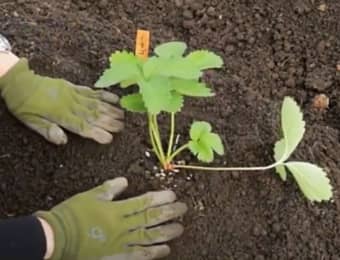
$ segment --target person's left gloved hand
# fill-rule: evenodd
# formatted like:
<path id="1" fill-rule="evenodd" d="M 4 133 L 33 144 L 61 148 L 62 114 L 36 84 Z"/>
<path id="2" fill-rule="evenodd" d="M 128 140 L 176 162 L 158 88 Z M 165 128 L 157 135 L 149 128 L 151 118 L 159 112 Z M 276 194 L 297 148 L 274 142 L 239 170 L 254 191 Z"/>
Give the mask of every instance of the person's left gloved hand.
<path id="1" fill-rule="evenodd" d="M 123 111 L 110 105 L 118 102 L 119 98 L 115 95 L 109 92 L 103 91 L 95 91 L 87 87 L 77 86 L 63 79 L 56 79 L 40 76 L 34 73 L 30 68 L 26 59 L 22 59 L 4 75 L 0 79 L 0 94 L 4 99 L 10 112 L 26 125 L 46 138 L 47 140 L 56 144 L 63 144 L 67 143 L 67 137 L 62 128 L 66 129 L 87 138 L 90 138 L 100 143 L 109 143 L 113 140 L 111 133 L 121 131 L 124 124 L 120 121 L 123 117 Z"/>
<path id="2" fill-rule="evenodd" d="M 56 206 L 49 211 L 37 212 L 36 216 L 46 221 L 52 227 L 55 244 L 51 260 L 148 260 L 161 258 L 167 256 L 170 252 L 170 248 L 165 243 L 181 235 L 183 231 L 182 225 L 177 223 L 164 224 L 183 215 L 187 211 L 187 207 L 184 203 L 176 202 L 176 196 L 174 192 L 170 191 L 149 192 L 141 196 L 119 201 L 111 201 L 125 190 L 128 184 L 126 178 L 117 178 L 106 182 L 102 185 L 89 191 L 77 195 Z"/>

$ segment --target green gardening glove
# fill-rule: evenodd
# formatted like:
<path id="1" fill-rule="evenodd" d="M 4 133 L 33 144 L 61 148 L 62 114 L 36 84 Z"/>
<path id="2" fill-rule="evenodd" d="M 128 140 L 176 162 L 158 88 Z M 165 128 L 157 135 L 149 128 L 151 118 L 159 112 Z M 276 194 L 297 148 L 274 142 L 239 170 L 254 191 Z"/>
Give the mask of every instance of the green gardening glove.
<path id="1" fill-rule="evenodd" d="M 118 102 L 118 97 L 111 93 L 104 91 L 95 91 L 89 88 L 75 85 L 62 79 L 54 79 L 37 75 L 30 69 L 26 59 L 22 59 L 7 72 L 4 76 L 0 78 L 0 94 L 4 99 L 10 112 L 26 125 L 46 138 L 47 140 L 56 144 L 65 144 L 67 141 L 67 137 L 62 128 L 66 129 L 87 138 L 90 138 L 100 143 L 108 143 L 112 141 L 112 136 L 109 132 L 119 132 L 123 127 L 123 123 L 119 120 L 123 118 L 123 111 L 109 105 Z"/>
<path id="2" fill-rule="evenodd" d="M 150 192 L 138 197 L 117 201 L 111 201 L 126 188 L 128 184 L 126 178 L 118 178 L 106 182 L 102 185 L 87 192 L 79 194 L 64 202 L 47 212 L 39 212 L 35 214 L 49 223 L 54 233 L 55 247 L 51 260 L 148 260 L 162 258 L 170 253 L 170 248 L 164 243 L 181 235 L 183 231 L 183 226 L 177 223 L 163 224 L 169 221 L 181 216 L 187 211 L 186 205 L 176 201 L 176 197 L 173 191 Z"/>

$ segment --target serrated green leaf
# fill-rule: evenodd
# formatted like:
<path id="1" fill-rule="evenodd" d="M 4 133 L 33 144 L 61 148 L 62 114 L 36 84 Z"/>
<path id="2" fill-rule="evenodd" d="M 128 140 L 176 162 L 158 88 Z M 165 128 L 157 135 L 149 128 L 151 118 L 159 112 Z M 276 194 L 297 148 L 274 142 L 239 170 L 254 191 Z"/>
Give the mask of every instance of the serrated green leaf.
<path id="1" fill-rule="evenodd" d="M 204 50 L 198 50 L 200 51 L 195 51 L 189 54 L 186 58 L 192 65 L 200 70 L 210 69 L 215 68 L 221 68 L 223 64 L 223 61 L 221 57 L 217 55 L 212 52 Z"/>
<path id="2" fill-rule="evenodd" d="M 186 43 L 182 42 L 178 42 L 174 41 L 175 42 L 170 42 L 157 46 L 154 51 L 160 57 L 166 58 L 179 57 L 183 56 L 184 53 L 187 48 L 187 47 Z"/>
<path id="3" fill-rule="evenodd" d="M 195 141 L 199 140 L 204 133 L 210 133 L 212 129 L 212 126 L 207 122 L 201 121 L 197 121 L 193 123 L 190 130 L 190 138 L 194 141 Z"/>
<path id="4" fill-rule="evenodd" d="M 224 147 L 221 139 L 220 136 L 215 133 L 206 133 L 202 135 L 201 140 L 203 142 L 212 148 L 217 154 L 222 155 L 224 154 Z"/>
<path id="5" fill-rule="evenodd" d="M 112 54 L 111 55 L 109 59 L 111 65 L 119 65 L 124 63 L 128 64 L 139 63 L 141 62 L 140 59 L 131 52 L 123 51 L 117 51 Z"/>
<path id="6" fill-rule="evenodd" d="M 311 201 L 315 201 L 319 202 L 324 201 L 329 201 L 332 197 L 332 187 L 325 171 L 319 167 L 315 165 L 309 163 L 301 162 L 289 162 L 285 164 L 292 173 L 300 188 L 306 197 Z"/>
<path id="7" fill-rule="evenodd" d="M 172 79 L 172 85 L 173 89 L 177 91 L 179 93 L 188 96 L 201 97 L 205 97 L 214 96 L 214 93 L 212 93 L 211 89 L 207 87 L 205 83 L 201 83 L 196 80 Z"/>
<path id="8" fill-rule="evenodd" d="M 281 121 L 284 138 L 285 146 L 285 151 L 281 159 L 283 161 L 287 160 L 292 153 L 300 142 L 303 137 L 305 130 L 305 123 L 303 119 L 303 115 L 299 107 L 295 101 L 291 97 L 286 97 L 283 103 L 281 115 Z"/>
<path id="9" fill-rule="evenodd" d="M 189 141 L 189 149 L 193 155 L 197 156 L 198 152 L 199 154 L 200 149 L 198 143 L 194 141 Z"/>
<path id="10" fill-rule="evenodd" d="M 214 157 L 213 151 L 210 147 L 205 144 L 201 142 L 190 141 L 189 144 L 189 149 L 198 159 L 199 160 L 203 162 L 209 163 L 213 161 Z"/>
<path id="11" fill-rule="evenodd" d="M 279 140 L 281 141 L 276 142 L 274 149 L 274 157 L 276 161 L 279 161 L 282 157 L 284 155 L 285 149 L 285 140 L 283 139 Z M 277 166 L 276 167 L 276 171 L 279 175 L 283 181 L 286 181 L 287 177 L 287 172 L 284 165 L 282 164 Z"/>
<path id="12" fill-rule="evenodd" d="M 132 79 L 130 80 L 126 80 L 121 82 L 120 85 L 122 88 L 126 88 L 133 85 L 137 84 L 137 79 Z"/>
<path id="13" fill-rule="evenodd" d="M 141 94 L 139 93 L 134 93 L 136 94 L 132 94 L 125 96 L 123 96 L 120 101 L 121 106 L 129 111 L 134 112 L 146 112 L 147 110 L 144 104 L 144 102 Z"/>
<path id="14" fill-rule="evenodd" d="M 169 102 L 169 103 L 164 110 L 167 112 L 174 113 L 179 112 L 183 106 L 184 102 L 184 100 L 183 96 L 173 91 L 171 93 L 171 98 Z"/>
<path id="15" fill-rule="evenodd" d="M 143 99 L 145 105 L 148 111 L 152 114 L 157 114 L 167 109 L 171 101 L 172 96 L 170 84 L 170 79 L 163 77 L 153 77 L 148 81 L 143 80 L 139 82 L 140 89 Z"/>
<path id="16" fill-rule="evenodd" d="M 213 161 L 214 157 L 214 151 L 220 155 L 224 155 L 224 149 L 221 138 L 216 134 L 211 132 L 212 128 L 209 123 L 202 121 L 194 122 L 191 127 L 190 132 L 191 141 L 189 143 L 189 147 L 191 152 L 201 161 L 205 162 L 209 162 Z"/>
<path id="17" fill-rule="evenodd" d="M 201 75 L 200 70 L 195 67 L 187 60 L 181 57 L 171 58 L 152 57 L 147 60 L 143 66 L 144 77 L 148 79 L 154 76 L 161 76 L 178 78 L 183 79 L 198 79 Z"/>
<path id="18" fill-rule="evenodd" d="M 119 83 L 128 81 L 135 80 L 141 77 L 141 61 L 135 56 L 131 53 L 125 52 L 120 52 L 118 51 L 111 55 L 110 60 L 110 68 L 105 70 L 103 74 L 95 84 L 95 87 L 99 88 L 103 88 L 111 86 Z"/>

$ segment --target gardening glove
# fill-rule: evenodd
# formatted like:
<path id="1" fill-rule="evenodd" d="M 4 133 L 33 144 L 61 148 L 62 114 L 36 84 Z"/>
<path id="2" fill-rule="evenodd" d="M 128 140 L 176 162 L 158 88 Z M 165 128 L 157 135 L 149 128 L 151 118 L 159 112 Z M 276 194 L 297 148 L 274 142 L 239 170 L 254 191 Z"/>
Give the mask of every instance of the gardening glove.
<path id="1" fill-rule="evenodd" d="M 164 243 L 181 235 L 183 231 L 183 226 L 177 223 L 162 224 L 181 216 L 188 210 L 184 203 L 176 202 L 176 195 L 171 191 L 150 192 L 138 197 L 117 201 L 111 200 L 127 188 L 128 184 L 126 178 L 116 178 L 94 189 L 77 195 L 55 207 L 51 211 L 35 213 L 38 217 L 43 219 L 51 225 L 55 238 L 55 248 L 51 260 L 145 260 L 162 258 L 170 254 L 170 248 Z"/>
<path id="2" fill-rule="evenodd" d="M 67 144 L 67 137 L 62 128 L 104 144 L 112 142 L 112 136 L 109 132 L 117 132 L 123 129 L 123 123 L 119 120 L 123 118 L 123 111 L 110 105 L 118 102 L 118 97 L 111 93 L 104 91 L 95 91 L 87 87 L 77 86 L 63 79 L 54 79 L 37 75 L 29 67 L 27 59 L 20 59 L 0 80 L 0 92 L 5 101 L 10 112 L 26 125 L 44 137 L 49 141 L 56 144 Z"/>

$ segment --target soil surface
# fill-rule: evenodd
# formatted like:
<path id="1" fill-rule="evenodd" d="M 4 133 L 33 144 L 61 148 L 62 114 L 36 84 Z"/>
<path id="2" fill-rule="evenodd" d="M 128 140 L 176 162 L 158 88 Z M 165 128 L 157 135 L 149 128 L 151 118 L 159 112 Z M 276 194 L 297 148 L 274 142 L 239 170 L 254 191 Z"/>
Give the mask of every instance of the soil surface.
<path id="1" fill-rule="evenodd" d="M 143 28 L 152 31 L 152 45 L 171 40 L 181 40 L 187 42 L 191 49 L 210 49 L 221 55 L 225 62 L 224 69 L 207 73 L 204 77 L 217 93 L 215 98 L 188 100 L 178 120 L 177 130 L 183 141 L 187 135 L 188 127 L 194 119 L 210 121 L 222 136 L 227 149 L 227 156 L 216 159 L 216 164 L 226 164 L 232 166 L 270 164 L 273 160 L 272 148 L 279 135 L 279 113 L 284 95 L 293 96 L 302 107 L 307 125 L 305 138 L 294 155 L 294 159 L 313 162 L 325 168 L 328 172 L 335 190 L 334 200 L 330 203 L 312 204 L 305 199 L 291 178 L 284 184 L 274 171 L 251 173 L 226 173 L 182 172 L 173 176 L 157 177 L 151 172 L 154 162 L 144 154 L 149 149 L 145 119 L 141 115 L 127 114 L 125 132 L 116 136 L 112 145 L 102 146 L 70 134 L 70 143 L 63 147 L 56 147 L 26 128 L 7 112 L 4 102 L 0 102 L 0 218 L 32 213 L 38 209 L 46 209 L 76 193 L 87 189 L 115 176 L 127 176 L 131 184 L 125 196 L 135 195 L 152 189 L 171 188 L 177 191 L 179 199 L 188 203 L 190 210 L 183 220 L 187 230 L 182 238 L 172 242 L 172 254 L 167 259 L 189 260 L 262 259 L 340 259 L 340 201 L 338 191 L 340 187 L 339 155 L 340 151 L 340 70 L 336 68 L 340 63 L 340 2 L 336 0 L 228 0 L 181 0 L 159 1 L 112 0 L 10 1 L 0 0 L 0 31 L 10 39 L 17 54 L 29 58 L 32 67 L 40 74 L 65 78 L 76 83 L 92 85 L 107 65 L 107 58 L 111 51 L 124 49 L 133 50 L 136 28 Z M 320 93 L 330 98 L 329 109 L 313 108 L 313 98 Z M 187 152 L 182 158 L 188 162 L 196 162 Z M 162 117 L 161 121 L 165 131 L 168 119 Z"/>

